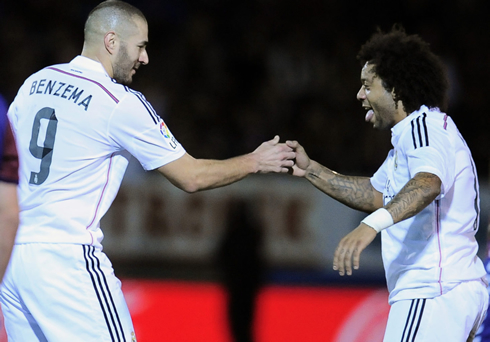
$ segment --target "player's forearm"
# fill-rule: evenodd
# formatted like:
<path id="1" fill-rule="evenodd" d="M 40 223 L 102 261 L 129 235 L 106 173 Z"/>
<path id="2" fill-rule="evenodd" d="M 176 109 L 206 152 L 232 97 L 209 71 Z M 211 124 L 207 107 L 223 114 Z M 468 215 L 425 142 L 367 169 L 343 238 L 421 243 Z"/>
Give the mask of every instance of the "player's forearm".
<path id="1" fill-rule="evenodd" d="M 196 159 L 186 153 L 184 156 L 170 163 L 163 166 L 158 169 L 170 182 L 179 188 L 189 193 L 193 193 L 198 191 L 220 187 L 236 182 L 244 178 L 251 173 L 261 172 L 260 163 L 253 154 L 249 154 L 224 160 L 202 159 Z"/>
<path id="2" fill-rule="evenodd" d="M 14 242 L 17 229 L 17 224 L 0 224 L 0 282 L 2 280 L 10 258 Z"/>
<path id="3" fill-rule="evenodd" d="M 16 185 L 8 183 L 0 182 L 0 257 L 0 283 L 9 261 L 15 238 L 19 222 L 17 198 L 17 194 L 16 193 L 17 189 Z"/>
<path id="4" fill-rule="evenodd" d="M 251 173 L 286 172 L 294 165 L 295 152 L 285 144 L 278 144 L 279 138 L 277 135 L 274 139 L 263 143 L 255 150 L 248 154 L 224 160 L 197 159 L 186 153 L 181 157 L 157 169 L 174 184 L 181 189 L 190 193 L 202 190 L 215 188 L 227 185 L 242 179 Z"/>
<path id="5" fill-rule="evenodd" d="M 331 170 L 312 160 L 306 171 L 305 178 L 313 184 L 317 188 L 331 197 L 348 206 L 354 209 L 369 212 L 376 210 L 382 206 L 382 196 L 372 186 L 369 178 L 365 177 L 345 176 Z"/>
<path id="6" fill-rule="evenodd" d="M 430 173 L 417 173 L 385 207 L 390 213 L 395 224 L 396 223 L 411 217 L 417 214 L 435 200 L 440 193 L 441 189 L 441 181 L 437 176 Z"/>
<path id="7" fill-rule="evenodd" d="M 256 161 L 249 155 L 245 155 L 225 160 L 196 159 L 196 168 L 186 183 L 186 187 L 184 190 L 188 192 L 193 192 L 221 187 L 238 181 L 244 178 L 249 174 L 258 172 Z"/>

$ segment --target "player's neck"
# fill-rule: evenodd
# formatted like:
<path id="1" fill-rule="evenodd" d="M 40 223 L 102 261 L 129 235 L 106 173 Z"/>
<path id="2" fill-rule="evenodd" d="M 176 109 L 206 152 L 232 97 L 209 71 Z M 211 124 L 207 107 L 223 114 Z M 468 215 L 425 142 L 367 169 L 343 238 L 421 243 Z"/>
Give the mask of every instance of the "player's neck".
<path id="1" fill-rule="evenodd" d="M 113 77 L 113 73 L 112 64 L 106 59 L 105 58 L 101 58 L 99 53 L 95 52 L 88 48 L 84 45 L 81 55 L 85 57 L 89 58 L 102 64 L 107 73 L 110 77 Z"/>

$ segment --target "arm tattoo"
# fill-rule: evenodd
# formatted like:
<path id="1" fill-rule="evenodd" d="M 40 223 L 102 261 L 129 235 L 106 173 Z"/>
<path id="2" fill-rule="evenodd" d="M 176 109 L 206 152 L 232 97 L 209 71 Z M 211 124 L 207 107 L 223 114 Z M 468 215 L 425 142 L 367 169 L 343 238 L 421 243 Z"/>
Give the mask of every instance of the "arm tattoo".
<path id="1" fill-rule="evenodd" d="M 391 214 L 395 223 L 415 215 L 425 208 L 427 206 L 440 194 L 441 186 L 441 181 L 437 176 L 429 173 L 418 173 L 407 183 L 386 207 L 386 208 Z"/>
<path id="2" fill-rule="evenodd" d="M 314 180 L 319 180 L 320 178 L 316 173 L 310 172 L 309 172 L 306 177 L 309 179 Z"/>
<path id="3" fill-rule="evenodd" d="M 365 177 L 343 176 L 324 167 L 322 168 L 308 171 L 306 178 L 317 188 L 331 197 L 348 206 L 354 209 L 371 212 L 378 208 L 375 205 L 375 194 L 371 184 L 369 178 Z"/>

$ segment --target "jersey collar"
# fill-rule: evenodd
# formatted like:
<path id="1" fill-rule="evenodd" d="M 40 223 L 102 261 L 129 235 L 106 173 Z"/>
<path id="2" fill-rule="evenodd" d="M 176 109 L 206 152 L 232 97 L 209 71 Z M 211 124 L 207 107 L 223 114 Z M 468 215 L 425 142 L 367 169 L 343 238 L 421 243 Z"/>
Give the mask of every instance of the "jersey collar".
<path id="1" fill-rule="evenodd" d="M 110 78 L 102 64 L 99 62 L 84 56 L 80 55 L 76 57 L 70 62 L 70 64 L 71 68 L 81 70 L 79 71 L 88 70 L 94 72 L 101 73 Z"/>

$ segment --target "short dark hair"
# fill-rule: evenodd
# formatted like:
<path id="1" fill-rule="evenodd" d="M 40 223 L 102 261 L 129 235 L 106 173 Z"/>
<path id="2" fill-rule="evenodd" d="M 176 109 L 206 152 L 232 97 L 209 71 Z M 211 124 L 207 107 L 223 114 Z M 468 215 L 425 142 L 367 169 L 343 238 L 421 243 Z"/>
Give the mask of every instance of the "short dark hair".
<path id="1" fill-rule="evenodd" d="M 100 3 L 89 13 L 89 18 L 93 13 L 103 9 L 108 8 L 115 11 L 120 12 L 124 14 L 129 17 L 131 17 L 135 15 L 143 19 L 145 19 L 144 15 L 139 9 L 128 3 L 123 1 L 117 0 L 107 0 Z"/>
<path id="2" fill-rule="evenodd" d="M 445 67 L 440 58 L 430 51 L 429 44 L 416 35 L 407 35 L 403 27 L 395 24 L 389 33 L 384 33 L 379 29 L 360 49 L 357 58 L 363 66 L 367 63 L 374 66 L 373 70 L 381 79 L 385 88 L 389 91 L 395 90 L 395 101 L 401 100 L 406 112 L 410 113 L 425 105 L 431 108 L 437 107 L 442 110 L 446 110 L 449 84 L 447 73 Z"/>
<path id="3" fill-rule="evenodd" d="M 106 0 L 97 5 L 89 14 L 85 23 L 84 32 L 85 40 L 89 41 L 91 36 L 94 34 L 102 23 L 109 23 L 116 18 L 118 22 L 132 23 L 134 18 L 137 17 L 146 21 L 144 14 L 137 8 L 123 1 L 115 0 Z"/>

